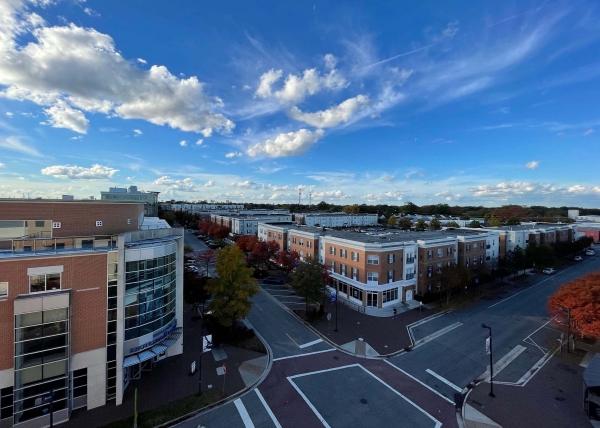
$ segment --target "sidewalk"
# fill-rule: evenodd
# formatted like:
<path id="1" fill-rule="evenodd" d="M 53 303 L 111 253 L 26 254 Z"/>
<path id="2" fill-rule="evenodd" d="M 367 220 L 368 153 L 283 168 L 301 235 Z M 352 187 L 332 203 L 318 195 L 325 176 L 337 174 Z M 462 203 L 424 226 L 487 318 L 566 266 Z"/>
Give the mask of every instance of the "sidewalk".
<path id="1" fill-rule="evenodd" d="M 582 383 L 582 373 L 584 369 L 578 365 L 582 358 L 580 354 L 557 354 L 523 387 L 494 384 L 495 399 L 488 396 L 490 384 L 486 382 L 479 384 L 469 395 L 466 405 L 483 414 L 502 427 L 513 427 L 542 426 L 546 428 L 560 428 L 564 427 L 579 428 L 589 428 L 590 424 L 583 410 Z M 483 426 L 465 419 L 465 428 L 471 428 Z"/>
<path id="2" fill-rule="evenodd" d="M 151 410 L 155 410 L 167 404 L 193 396 L 198 393 L 198 374 L 189 375 L 191 361 L 197 361 L 200 353 L 200 338 L 197 330 L 199 326 L 198 321 L 191 320 L 192 310 L 187 305 L 184 309 L 184 353 L 157 363 L 151 371 L 142 373 L 138 388 L 138 407 L 140 413 Z M 210 399 L 217 400 L 241 390 L 258 378 L 266 366 L 267 360 L 266 354 L 238 347 L 225 345 L 220 349 L 204 353 L 202 359 L 202 381 L 205 401 Z M 70 421 L 63 426 L 87 428 L 107 425 L 133 416 L 134 398 L 134 389 L 131 385 L 125 392 L 122 406 L 109 405 L 88 411 L 74 412 Z M 225 379 L 217 373 L 217 367 L 222 367 L 224 363 L 226 367 Z"/>
<path id="3" fill-rule="evenodd" d="M 335 332 L 335 303 L 326 302 L 325 313 L 332 313 L 330 322 L 325 317 L 310 324 L 322 334 L 340 346 L 361 338 L 377 352 L 382 355 L 389 354 L 403 349 L 411 344 L 406 326 L 414 322 L 434 314 L 438 310 L 427 309 L 424 305 L 421 309 L 413 309 L 391 317 L 378 317 L 363 314 L 341 303 L 338 303 L 338 332 Z"/>

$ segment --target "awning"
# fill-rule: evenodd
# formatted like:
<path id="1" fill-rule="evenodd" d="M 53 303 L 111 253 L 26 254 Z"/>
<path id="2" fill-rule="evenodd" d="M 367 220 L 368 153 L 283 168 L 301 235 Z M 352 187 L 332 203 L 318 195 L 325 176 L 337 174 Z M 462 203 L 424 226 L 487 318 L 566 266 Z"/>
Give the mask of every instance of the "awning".
<path id="1" fill-rule="evenodd" d="M 182 334 L 182 327 L 178 327 L 168 336 L 166 337 L 160 342 L 156 344 L 151 348 L 143 350 L 139 352 L 125 357 L 123 364 L 123 368 L 130 367 L 152 359 L 162 354 L 170 347 L 176 343 Z"/>

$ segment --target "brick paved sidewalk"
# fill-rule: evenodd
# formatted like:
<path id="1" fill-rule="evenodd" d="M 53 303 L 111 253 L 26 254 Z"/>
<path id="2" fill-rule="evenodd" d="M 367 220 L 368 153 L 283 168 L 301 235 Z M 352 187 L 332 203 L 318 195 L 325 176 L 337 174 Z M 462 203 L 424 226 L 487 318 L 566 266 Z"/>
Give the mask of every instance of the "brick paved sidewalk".
<path id="1" fill-rule="evenodd" d="M 366 315 L 358 312 L 341 303 L 338 303 L 338 332 L 335 332 L 335 303 L 328 302 L 325 307 L 325 313 L 332 313 L 330 322 L 325 318 L 311 323 L 319 332 L 337 344 L 342 345 L 357 339 L 362 338 L 381 355 L 387 354 L 398 351 L 412 344 L 405 326 L 438 312 L 437 310 L 427 309 L 424 305 L 422 309 L 414 309 L 397 315 L 393 317 L 378 317 Z"/>
<path id="2" fill-rule="evenodd" d="M 191 361 L 198 360 L 200 348 L 200 341 L 198 331 L 199 323 L 191 319 L 192 312 L 190 308 L 186 306 L 184 328 L 184 354 L 161 361 L 149 372 L 143 372 L 138 387 L 139 398 L 138 403 L 140 413 L 158 408 L 168 403 L 188 397 L 198 393 L 198 375 L 190 376 L 189 371 Z M 227 358 L 217 362 L 212 352 L 204 353 L 202 359 L 202 375 L 203 391 L 209 391 L 209 384 L 216 399 L 228 396 L 244 388 L 245 384 L 239 370 L 241 364 L 266 356 L 266 354 L 242 348 L 225 345 L 223 349 Z M 106 425 L 110 423 L 128 418 L 133 415 L 133 401 L 134 389 L 130 386 L 125 393 L 123 404 L 119 406 L 109 405 L 88 411 L 74 412 L 70 421 L 63 426 L 87 428 Z M 226 364 L 225 388 L 223 394 L 223 376 L 217 376 L 216 368 Z M 266 366 L 266 357 L 264 362 Z"/>
<path id="3" fill-rule="evenodd" d="M 582 354 L 557 354 L 524 387 L 494 384 L 495 399 L 488 396 L 490 384 L 486 382 L 479 384 L 470 394 L 467 401 L 471 406 L 503 427 L 528 427 L 533 425 L 548 428 L 561 428 L 565 427 L 576 428 L 589 428 L 590 424 L 583 410 L 582 381 L 583 368 L 579 366 Z M 466 422 L 466 428 L 473 426 Z"/>

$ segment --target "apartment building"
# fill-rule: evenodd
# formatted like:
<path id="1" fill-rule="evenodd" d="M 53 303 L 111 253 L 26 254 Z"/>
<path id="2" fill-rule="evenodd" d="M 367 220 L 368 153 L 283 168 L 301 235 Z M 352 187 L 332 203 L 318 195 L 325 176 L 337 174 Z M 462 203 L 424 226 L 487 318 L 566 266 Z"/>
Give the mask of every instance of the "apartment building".
<path id="1" fill-rule="evenodd" d="M 183 303 L 183 230 L 171 228 L 139 230 L 143 220 L 144 205 L 139 203 L 92 201 L 0 200 L 0 323 L 4 327 L 0 339 L 0 427 L 44 427 L 49 425 L 51 408 L 54 424 L 67 421 L 74 410 L 96 408 L 110 403 L 120 405 L 129 383 L 163 359 L 182 353 Z"/>
<path id="2" fill-rule="evenodd" d="M 280 250 L 287 251 L 288 249 L 288 229 L 294 225 L 290 222 L 278 223 L 265 223 L 259 222 L 257 226 L 257 233 L 259 241 L 268 242 L 272 241 L 277 243 Z"/>
<path id="3" fill-rule="evenodd" d="M 342 212 L 338 213 L 298 213 L 294 214 L 294 219 L 297 224 L 315 227 L 324 227 L 335 228 L 361 226 L 373 226 L 378 224 L 378 214 L 350 214 Z"/>
<path id="4" fill-rule="evenodd" d="M 264 214 L 266 215 L 250 216 L 234 216 L 230 218 L 231 225 L 230 228 L 231 232 L 235 235 L 257 235 L 258 231 L 258 223 L 283 223 L 292 221 L 291 214 Z"/>
<path id="5" fill-rule="evenodd" d="M 596 243 L 600 242 L 600 223 L 577 223 L 575 226 L 575 238 L 577 239 L 583 237 L 588 237 L 592 238 L 593 242 Z"/>
<path id="6" fill-rule="evenodd" d="M 305 261 L 309 259 L 318 260 L 319 258 L 319 239 L 325 232 L 324 228 L 320 228 L 307 226 L 293 226 L 288 228 L 287 239 L 287 250 L 291 252 L 294 251 L 298 254 L 301 261 Z"/>
<path id="7" fill-rule="evenodd" d="M 140 202 L 144 203 L 144 214 L 150 217 L 154 217 L 158 216 L 158 196 L 160 192 L 152 191 L 142 191 L 138 190 L 137 186 L 129 186 L 128 188 L 112 187 L 106 192 L 106 191 L 101 192 L 101 200 L 117 202 Z"/>
<path id="8" fill-rule="evenodd" d="M 572 242 L 575 238 L 575 231 L 576 225 L 570 224 L 534 223 L 524 223 L 519 225 L 492 227 L 485 227 L 481 229 L 471 229 L 474 230 L 485 230 L 497 233 L 499 238 L 499 257 L 502 258 L 517 248 L 526 249 L 528 245 L 532 244 L 543 245 L 551 245 L 560 242 Z"/>

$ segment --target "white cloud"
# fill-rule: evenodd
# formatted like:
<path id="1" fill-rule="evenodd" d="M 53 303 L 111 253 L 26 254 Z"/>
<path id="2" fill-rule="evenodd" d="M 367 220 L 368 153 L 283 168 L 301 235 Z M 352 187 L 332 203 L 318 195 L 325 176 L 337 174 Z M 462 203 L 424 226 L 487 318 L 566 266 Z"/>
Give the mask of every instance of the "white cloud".
<path id="1" fill-rule="evenodd" d="M 188 177 L 181 179 L 172 179 L 171 177 L 164 175 L 155 180 L 152 184 L 159 186 L 163 186 L 171 190 L 175 191 L 190 192 L 194 192 L 198 190 L 198 186 L 193 182 L 192 178 Z"/>
<path id="2" fill-rule="evenodd" d="M 583 136 L 587 136 L 591 135 L 595 132 L 594 129 L 590 128 L 584 131 Z"/>
<path id="3" fill-rule="evenodd" d="M 6 112 L 5 113 L 5 114 L 7 117 L 12 118 L 14 115 L 15 114 L 9 111 L 8 111 Z"/>
<path id="4" fill-rule="evenodd" d="M 37 157 L 41 157 L 41 153 L 34 147 L 26 144 L 22 142 L 20 138 L 11 136 L 4 138 L 0 138 L 0 149 L 8 150 L 17 152 Z"/>
<path id="5" fill-rule="evenodd" d="M 92 28 L 82 28 L 72 23 L 65 26 L 48 26 L 40 19 L 34 18 L 27 12 L 25 3 L 4 3 L 0 9 L 0 84 L 5 87 L 0 93 L 4 97 L 20 100 L 28 100 L 46 107 L 54 106 L 61 101 L 67 103 L 71 108 L 89 112 L 99 112 L 127 119 L 141 119 L 157 125 L 164 125 L 184 131 L 208 135 L 215 131 L 227 133 L 234 129 L 235 124 L 218 111 L 224 106 L 220 98 L 207 96 L 203 84 L 197 77 L 177 78 L 165 66 L 153 65 L 148 70 L 137 67 L 135 61 L 129 61 L 118 51 L 112 38 Z M 27 44 L 19 45 L 22 39 L 28 40 Z M 69 128 L 81 130 L 81 121 L 78 126 Z"/>
<path id="6" fill-rule="evenodd" d="M 585 186 L 581 185 L 573 185 L 567 188 L 567 192 L 572 193 L 582 193 L 586 191 L 587 190 Z"/>
<path id="7" fill-rule="evenodd" d="M 312 193 L 313 201 L 315 197 L 316 198 L 332 200 L 337 200 L 344 199 L 348 197 L 343 191 L 339 190 L 331 190 L 329 191 L 317 191 Z"/>
<path id="8" fill-rule="evenodd" d="M 117 169 L 97 164 L 95 164 L 88 168 L 74 165 L 53 165 L 42 169 L 41 172 L 44 175 L 62 178 L 77 179 L 108 179 L 113 177 L 118 171 Z"/>
<path id="9" fill-rule="evenodd" d="M 328 109 L 311 113 L 302 112 L 298 107 L 292 107 L 290 111 L 290 117 L 296 120 L 318 128 L 331 128 L 350 121 L 357 113 L 368 105 L 370 99 L 365 95 L 359 95 L 355 97 L 347 99 L 339 104 Z"/>
<path id="10" fill-rule="evenodd" d="M 540 162 L 536 160 L 532 160 L 532 161 L 527 162 L 525 166 L 526 166 L 526 168 L 533 170 L 538 168 L 540 163 Z"/>
<path id="11" fill-rule="evenodd" d="M 135 129 L 133 130 L 134 136 L 138 137 L 136 136 L 141 136 L 143 134 L 142 130 L 138 129 Z"/>
<path id="12" fill-rule="evenodd" d="M 233 151 L 235 152 L 229 152 L 225 154 L 225 157 L 229 159 L 237 158 L 242 156 L 243 155 L 242 153 L 238 151 Z"/>
<path id="13" fill-rule="evenodd" d="M 258 98 L 268 98 L 273 97 L 282 103 L 287 104 L 295 104 L 300 102 L 310 95 L 314 95 L 324 89 L 335 90 L 348 86 L 348 82 L 334 69 L 329 70 L 327 74 L 320 74 L 315 68 L 303 70 L 302 74 L 288 74 L 282 86 L 277 90 L 273 90 L 273 85 L 279 81 L 283 75 L 283 71 L 271 69 L 260 76 L 259 84 L 255 93 Z"/>
<path id="14" fill-rule="evenodd" d="M 179 143 L 180 146 L 183 147 L 187 147 L 188 143 L 187 144 L 187 140 L 181 140 Z"/>
<path id="15" fill-rule="evenodd" d="M 89 7 L 85 7 L 83 10 L 84 13 L 89 16 L 95 17 L 99 17 L 100 15 L 98 12 L 93 9 Z"/>
<path id="16" fill-rule="evenodd" d="M 200 139 L 197 140 L 195 144 L 199 146 L 203 145 L 204 141 L 201 137 Z"/>
<path id="17" fill-rule="evenodd" d="M 325 66 L 326 70 L 332 70 L 336 68 L 337 64 L 337 59 L 333 54 L 329 53 L 324 55 L 323 59 Z"/>
<path id="18" fill-rule="evenodd" d="M 303 153 L 324 135 L 323 130 L 312 131 L 304 128 L 299 130 L 280 134 L 272 138 L 268 138 L 263 142 L 253 145 L 248 149 L 247 154 L 252 157 L 262 156 L 273 157 L 280 157 L 297 155 Z"/>
<path id="19" fill-rule="evenodd" d="M 147 61 L 145 59 L 141 58 L 137 58 L 136 61 L 141 64 L 147 64 Z"/>
<path id="20" fill-rule="evenodd" d="M 89 122 L 82 111 L 73 108 L 61 99 L 52 106 L 44 110 L 48 118 L 47 124 L 56 128 L 62 128 L 71 130 L 80 134 L 86 134 L 88 128 Z"/>
<path id="21" fill-rule="evenodd" d="M 243 180 L 245 181 L 241 181 L 233 183 L 233 186 L 240 188 L 247 188 L 245 189 L 251 188 L 255 186 L 255 183 L 249 180 Z"/>
<path id="22" fill-rule="evenodd" d="M 212 180 L 208 180 L 204 185 L 204 187 L 208 188 L 209 187 L 213 187 L 215 186 L 215 182 Z"/>
<path id="23" fill-rule="evenodd" d="M 4 168 L 5 166 L 5 164 L 1 162 L 0 163 L 0 169 Z"/>

